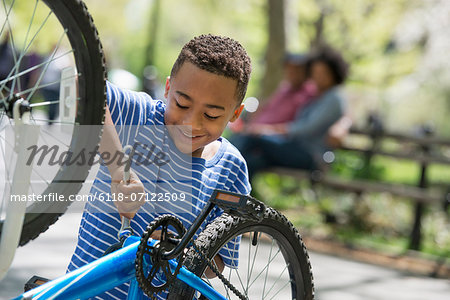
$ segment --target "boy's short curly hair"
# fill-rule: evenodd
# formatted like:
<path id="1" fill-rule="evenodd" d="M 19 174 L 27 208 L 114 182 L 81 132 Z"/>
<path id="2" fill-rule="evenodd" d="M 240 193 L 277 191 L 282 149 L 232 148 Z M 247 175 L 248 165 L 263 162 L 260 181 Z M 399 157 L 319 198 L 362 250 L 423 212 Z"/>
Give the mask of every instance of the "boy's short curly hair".
<path id="1" fill-rule="evenodd" d="M 208 34 L 199 36 L 194 38 L 185 45 L 183 47 L 179 55 L 172 68 L 171 77 L 175 77 L 184 62 L 188 61 L 203 70 L 219 75 L 231 78 L 237 81 L 237 98 L 240 104 L 246 93 L 251 71 L 251 61 L 246 51 L 240 43 L 230 38 Z"/>
<path id="2" fill-rule="evenodd" d="M 334 49 L 329 46 L 323 46 L 313 53 L 309 63 L 309 67 L 316 62 L 322 62 L 326 64 L 330 69 L 334 77 L 336 85 L 343 83 L 347 79 L 349 72 L 349 65 L 338 51 Z"/>

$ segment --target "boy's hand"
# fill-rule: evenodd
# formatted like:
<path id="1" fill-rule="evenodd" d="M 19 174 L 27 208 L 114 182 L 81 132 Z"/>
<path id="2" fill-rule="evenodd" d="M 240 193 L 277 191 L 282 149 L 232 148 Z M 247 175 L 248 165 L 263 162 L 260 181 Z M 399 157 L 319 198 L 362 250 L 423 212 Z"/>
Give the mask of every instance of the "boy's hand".
<path id="1" fill-rule="evenodd" d="M 130 169 L 130 178 L 128 182 L 124 182 L 123 179 L 124 168 L 118 168 L 111 175 L 112 179 L 111 186 L 111 192 L 113 196 L 114 202 L 118 210 L 120 215 L 127 218 L 132 219 L 138 210 L 145 202 L 145 194 L 144 186 L 136 174 Z"/>

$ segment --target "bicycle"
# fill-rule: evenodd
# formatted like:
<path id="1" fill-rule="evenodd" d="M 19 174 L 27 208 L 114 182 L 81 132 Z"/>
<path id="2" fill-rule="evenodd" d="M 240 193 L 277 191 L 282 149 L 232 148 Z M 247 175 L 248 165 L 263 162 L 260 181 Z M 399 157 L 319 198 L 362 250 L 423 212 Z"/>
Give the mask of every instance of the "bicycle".
<path id="1" fill-rule="evenodd" d="M 57 142 L 62 151 L 70 151 L 76 153 L 85 148 L 97 145 L 101 134 L 101 126 L 92 126 L 87 130 L 83 130 L 83 125 L 102 125 L 106 101 L 105 66 L 102 48 L 97 31 L 85 5 L 80 0 L 44 0 L 40 1 L 4 0 L 0 6 L 0 171 L 3 180 L 0 189 L 0 240 L 0 279 L 4 276 L 12 260 L 17 245 L 23 245 L 35 238 L 57 220 L 71 202 L 11 202 L 11 197 L 33 194 L 42 196 L 57 193 L 63 195 L 72 195 L 77 193 L 88 175 L 89 165 L 56 165 L 52 167 L 26 163 L 27 154 L 24 150 L 35 145 L 44 145 Z M 59 118 L 45 116 L 46 110 L 59 107 L 60 114 Z M 51 88 L 59 91 L 59 95 L 48 98 L 46 91 Z M 51 76 L 51 69 L 60 68 L 61 75 L 55 78 Z"/>
<path id="2" fill-rule="evenodd" d="M 23 245 L 47 229 L 71 203 L 67 202 L 35 203 L 25 207 L 23 203 L 10 204 L 8 195 L 27 195 L 30 191 L 40 195 L 58 194 L 67 195 L 76 194 L 88 173 L 89 166 L 58 166 L 51 172 L 45 169 L 40 174 L 37 165 L 23 165 L 24 149 L 41 139 L 54 138 L 54 132 L 45 126 L 47 122 L 71 125 L 65 141 L 66 149 L 75 152 L 88 146 L 97 145 L 102 127 L 87 132 L 78 131 L 76 125 L 102 125 L 105 105 L 105 69 L 101 46 L 96 30 L 84 4 L 78 0 L 36 0 L 30 11 L 30 2 L 18 0 L 4 0 L 0 14 L 5 19 L 0 25 L 0 37 L 7 36 L 5 45 L 11 49 L 12 63 L 5 76 L 0 78 L 0 110 L 2 154 L 5 162 L 11 162 L 11 170 L 4 166 L 7 176 L 3 193 L 2 210 L 5 202 L 9 202 L 7 214 L 0 211 L 0 223 L 2 268 L 0 274 L 8 267 L 18 244 Z M 275 297 L 270 293 L 284 290 L 289 285 L 292 299 L 311 299 L 314 293 L 310 264 L 306 250 L 297 231 L 284 216 L 249 197 L 217 190 L 209 203 L 187 232 L 176 218 L 165 216 L 153 221 L 141 241 L 130 233 L 126 226 L 120 233 L 124 248 L 110 254 L 57 280 L 41 286 L 19 297 L 26 298 L 35 293 L 42 293 L 39 298 L 54 297 L 65 298 L 70 295 L 80 298 L 92 295 L 121 282 L 132 280 L 130 298 L 141 296 L 138 286 L 153 297 L 155 287 L 157 292 L 167 289 L 171 298 L 183 298 L 196 296 L 197 291 L 211 298 L 219 298 L 219 288 L 211 288 L 215 283 L 213 279 L 204 282 L 201 277 L 204 271 L 210 269 L 220 278 L 219 285 L 229 297 L 235 294 L 244 299 L 252 293 L 251 287 L 256 287 L 270 297 Z M 251 281 L 248 275 L 232 275 L 234 268 L 229 268 L 228 279 L 210 262 L 222 247 L 237 236 L 243 236 L 241 244 L 248 244 L 248 253 L 252 254 L 251 245 L 256 247 L 253 252 L 253 260 L 249 259 L 246 264 L 240 258 L 240 266 L 248 265 L 247 271 L 251 276 L 255 270 L 258 279 L 264 278 L 263 287 L 258 287 L 256 280 Z M 30 58 L 39 35 L 53 40 L 56 45 L 47 59 L 26 65 L 25 61 Z M 192 241 L 193 235 L 214 205 L 219 205 L 228 213 L 218 218 L 205 229 L 196 240 Z M 43 78 L 52 63 L 68 56 L 70 63 L 62 72 L 60 79 L 43 83 Z M 275 260 L 282 257 L 286 265 L 273 285 L 265 287 L 269 278 L 269 271 Z M 59 104 L 62 117 L 58 120 L 42 118 L 39 108 Z M 258 271 L 257 254 L 262 254 L 266 238 L 271 241 L 268 264 Z M 60 84 L 60 97 L 56 99 L 42 99 L 41 90 L 56 84 Z M 158 241 L 149 238 L 152 233 L 161 228 L 163 233 Z M 45 186 L 34 191 L 33 186 L 33 176 Z M 137 279 L 133 279 L 135 255 L 139 257 L 137 261 Z M 237 284 L 242 286 L 240 293 L 233 283 L 233 276 L 237 276 Z M 278 286 L 277 279 L 288 276 L 283 286 Z M 116 272 L 104 272 L 105 268 L 122 267 Z M 6 134 L 13 134 L 14 144 L 6 138 Z M 86 273 L 90 275 L 82 280 L 73 280 Z M 93 271 L 106 276 L 92 278 Z M 86 284 L 99 284 L 96 288 L 87 288 Z M 159 281 L 159 285 L 155 286 L 153 280 Z M 273 248 L 280 248 L 275 252 L 272 256 Z M 77 295 L 70 294 L 76 289 Z M 54 33 L 59 27 L 59 33 Z"/>
<path id="3" fill-rule="evenodd" d="M 162 216 L 152 221 L 140 239 L 125 225 L 118 233 L 123 247 L 58 279 L 48 282 L 25 293 L 15 299 L 82 299 L 94 296 L 131 280 L 128 299 L 142 299 L 142 291 L 152 299 L 165 292 L 168 299 L 184 299 L 201 298 L 200 294 L 209 299 L 250 299 L 255 298 L 272 299 L 282 292 L 290 294 L 289 299 L 313 299 L 314 295 L 313 279 L 307 251 L 298 232 L 282 214 L 251 197 L 215 189 L 208 203 L 187 231 L 176 217 L 169 215 Z M 221 273 L 214 259 L 219 250 L 231 240 L 238 236 L 242 237 L 240 249 L 248 247 L 248 257 L 240 257 L 238 269 L 229 267 Z M 209 224 L 196 240 L 192 241 L 193 236 L 215 205 L 223 209 L 225 213 Z M 268 244 L 270 244 L 268 260 L 265 266 L 261 267 L 259 257 L 265 257 Z M 204 276 L 208 267 L 217 277 L 210 280 Z M 281 269 L 275 276 L 268 273 L 271 267 Z M 275 261 L 277 257 L 286 264 L 281 268 Z M 151 238 L 157 230 L 161 230 L 157 239 Z M 247 249 L 243 250 L 239 254 L 247 254 Z M 285 293 L 282 299 L 287 299 Z"/>

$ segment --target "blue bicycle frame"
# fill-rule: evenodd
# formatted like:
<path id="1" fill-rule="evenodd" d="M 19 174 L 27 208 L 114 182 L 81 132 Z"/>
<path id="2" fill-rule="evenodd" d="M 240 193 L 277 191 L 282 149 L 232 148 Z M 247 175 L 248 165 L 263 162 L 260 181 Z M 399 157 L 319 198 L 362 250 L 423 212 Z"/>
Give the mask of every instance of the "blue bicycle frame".
<path id="1" fill-rule="evenodd" d="M 143 291 L 139 288 L 135 276 L 135 264 L 136 254 L 140 241 L 139 237 L 135 236 L 129 236 L 126 240 L 122 248 L 97 260 L 59 278 L 46 283 L 23 294 L 15 299 L 83 299 L 95 296 L 127 282 L 131 282 L 128 295 L 128 299 L 143 299 Z M 225 298 L 199 277 L 188 270 L 184 267 L 181 267 L 177 278 L 200 292 L 209 299 L 216 300 Z M 175 269 L 178 263 L 175 259 L 168 260 L 172 269 Z M 150 238 L 149 243 L 152 247 L 156 241 Z M 148 267 L 151 268 L 151 262 L 148 262 Z"/>
<path id="2" fill-rule="evenodd" d="M 127 237 L 122 248 L 59 278 L 44 284 L 23 294 L 15 299 L 82 299 L 95 296 L 127 282 L 131 282 L 128 294 L 128 299 L 142 299 L 143 293 L 139 287 L 135 277 L 135 264 L 136 254 L 140 241 L 139 237 L 131 235 Z M 260 219 L 265 208 L 264 204 L 250 197 L 226 191 L 215 190 L 209 201 L 194 221 L 189 229 L 183 236 L 180 242 L 170 251 L 162 254 L 162 259 L 167 259 L 172 270 L 177 268 L 178 263 L 175 259 L 184 249 L 202 223 L 216 204 L 225 211 L 251 218 Z M 226 299 L 203 280 L 182 266 L 176 277 L 209 299 L 213 300 Z M 119 236 L 128 233 L 129 221 L 123 218 Z M 157 240 L 149 239 L 148 244 L 153 247 Z M 146 260 L 146 268 L 151 269 L 151 262 Z"/>

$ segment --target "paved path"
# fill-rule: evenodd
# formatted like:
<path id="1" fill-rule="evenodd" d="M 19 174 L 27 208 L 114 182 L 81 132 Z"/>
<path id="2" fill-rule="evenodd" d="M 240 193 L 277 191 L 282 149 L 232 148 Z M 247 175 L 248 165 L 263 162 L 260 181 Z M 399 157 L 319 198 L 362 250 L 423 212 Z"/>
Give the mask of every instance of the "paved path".
<path id="1" fill-rule="evenodd" d="M 316 288 L 316 299 L 324 300 L 389 299 L 403 300 L 426 299 L 440 300 L 449 299 L 450 291 L 450 281 L 441 279 L 434 279 L 422 277 L 409 276 L 397 271 L 311 252 L 311 258 Z M 38 275 L 48 278 L 54 278 L 63 274 L 75 246 L 75 239 L 81 214 L 74 206 L 70 211 L 78 211 L 66 214 L 53 226 L 36 240 L 17 250 L 13 264 L 5 278 L 0 283 L 0 299 L 9 299 L 19 294 L 25 282 L 33 275 Z"/>

